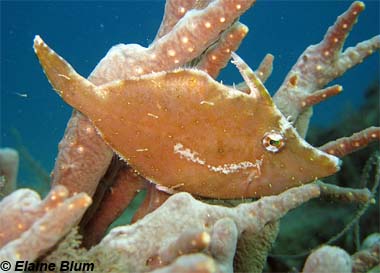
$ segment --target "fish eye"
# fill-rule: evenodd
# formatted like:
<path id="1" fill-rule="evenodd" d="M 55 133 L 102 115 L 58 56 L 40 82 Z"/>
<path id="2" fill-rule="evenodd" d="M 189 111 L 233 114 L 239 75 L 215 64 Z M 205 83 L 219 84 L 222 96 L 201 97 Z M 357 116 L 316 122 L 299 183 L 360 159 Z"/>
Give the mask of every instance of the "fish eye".
<path id="1" fill-rule="evenodd" d="M 275 153 L 279 152 L 285 145 L 285 140 L 284 136 L 280 133 L 275 131 L 272 131 L 265 133 L 263 139 L 262 138 L 262 143 L 265 149 L 270 152 Z"/>

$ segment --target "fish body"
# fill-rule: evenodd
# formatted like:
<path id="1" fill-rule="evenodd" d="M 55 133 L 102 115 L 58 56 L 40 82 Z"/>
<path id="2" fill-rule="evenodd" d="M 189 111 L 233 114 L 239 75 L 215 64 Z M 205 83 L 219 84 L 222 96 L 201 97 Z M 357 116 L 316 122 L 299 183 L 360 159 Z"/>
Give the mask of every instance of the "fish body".
<path id="1" fill-rule="evenodd" d="M 122 158 L 143 176 L 168 192 L 186 191 L 196 195 L 215 198 L 230 198 L 255 197 L 280 193 L 286 189 L 330 175 L 338 171 L 340 162 L 338 158 L 323 152 L 307 144 L 275 106 L 266 89 L 242 60 L 237 59 L 237 65 L 251 90 L 250 95 L 216 82 L 207 73 L 193 69 L 181 69 L 149 74 L 139 77 L 116 81 L 100 86 L 95 86 L 77 73 L 70 65 L 47 46 L 40 38 L 36 36 L 34 48 L 46 74 L 57 93 L 70 105 L 88 117 L 93 123 L 104 140 Z"/>

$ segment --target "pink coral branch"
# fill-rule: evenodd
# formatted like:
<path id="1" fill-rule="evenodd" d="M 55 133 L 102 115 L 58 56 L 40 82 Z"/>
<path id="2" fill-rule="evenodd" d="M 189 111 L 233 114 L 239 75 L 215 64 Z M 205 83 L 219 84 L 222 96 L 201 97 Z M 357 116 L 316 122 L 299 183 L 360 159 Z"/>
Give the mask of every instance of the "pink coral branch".
<path id="1" fill-rule="evenodd" d="M 345 187 L 341 187 L 336 185 L 325 183 L 324 182 L 320 181 L 315 182 L 320 186 L 321 192 L 321 198 L 326 198 L 332 200 L 338 200 L 346 202 L 357 202 L 363 204 L 367 203 L 369 201 L 373 198 L 373 194 L 366 188 L 362 189 L 357 189 Z"/>
<path id="2" fill-rule="evenodd" d="M 189 255 L 185 255 L 180 257 L 171 264 L 165 267 L 154 270 L 149 273 L 175 273 L 179 272 L 184 273 L 213 273 L 220 272 L 217 267 L 215 261 L 210 257 L 203 254 L 198 253 L 198 254 Z"/>
<path id="3" fill-rule="evenodd" d="M 308 47 L 299 58 L 288 74 L 273 98 L 277 106 L 285 116 L 290 117 L 293 121 L 297 122 L 299 116 L 305 109 L 298 107 L 307 96 L 323 88 L 330 82 L 341 75 L 356 64 L 360 63 L 363 59 L 372 54 L 375 50 L 380 48 L 380 35 L 363 42 L 352 48 L 347 49 L 344 53 L 340 51 L 352 27 L 356 21 L 360 13 L 364 8 L 363 2 L 354 2 L 345 13 L 339 16 L 334 25 L 329 28 L 324 38 L 319 44 Z M 303 135 L 306 132 L 311 113 L 308 113 L 307 116 L 302 118 L 296 126 Z"/>
<path id="4" fill-rule="evenodd" d="M 264 58 L 255 72 L 255 73 L 262 83 L 265 83 L 266 81 L 270 76 L 273 70 L 273 64 L 274 56 L 271 54 L 266 54 Z"/>
<path id="5" fill-rule="evenodd" d="M 3 196 L 8 194 L 15 190 L 16 188 L 17 179 L 19 163 L 19 155 L 17 151 L 11 148 L 1 148 L 0 151 L 0 198 Z"/>
<path id="6" fill-rule="evenodd" d="M 332 96 L 334 96 L 342 92 L 342 86 L 338 85 L 334 85 L 334 86 L 329 87 L 319 90 L 318 90 L 313 93 L 307 95 L 300 103 L 299 108 L 301 112 L 311 106 L 315 105 L 327 99 Z"/>
<path id="7" fill-rule="evenodd" d="M 380 263 L 380 242 L 378 242 L 369 247 L 357 252 L 353 255 L 351 256 L 353 265 L 352 266 L 352 273 L 355 273 L 370 272 L 370 268 L 371 269 Z"/>
<path id="8" fill-rule="evenodd" d="M 236 22 L 222 34 L 217 43 L 209 48 L 201 58 L 200 62 L 197 64 L 197 68 L 206 72 L 215 79 L 219 75 L 220 71 L 226 66 L 231 57 L 231 52 L 237 50 L 240 44 L 247 34 L 248 32 L 248 27 L 243 24 L 239 22 Z"/>
<path id="9" fill-rule="evenodd" d="M 66 188 L 62 186 L 58 186 L 51 190 L 48 196 L 42 201 L 36 192 L 26 189 L 16 191 L 2 200 L 0 207 L 0 247 L 3 246 L 10 241 L 16 238 L 31 226 L 37 218 L 43 217 L 46 212 L 59 206 L 68 196 L 68 192 Z"/>
<path id="10" fill-rule="evenodd" d="M 157 40 L 158 39 L 170 32 L 180 19 L 185 15 L 187 11 L 191 10 L 198 1 L 196 0 L 167 0 L 165 6 L 165 10 L 163 19 L 155 39 Z"/>
<path id="11" fill-rule="evenodd" d="M 177 67 L 186 62 L 197 57 L 211 44 L 217 40 L 221 32 L 229 27 L 235 19 L 252 6 L 255 1 L 251 0 L 215 0 L 203 9 L 199 10 L 193 10 L 185 15 L 177 24 L 172 31 L 158 40 L 149 47 L 148 52 L 150 58 L 143 61 L 151 60 L 156 63 L 162 62 L 162 59 L 165 58 L 165 63 L 172 64 L 171 68 Z M 146 72 L 157 71 L 153 69 Z"/>
<path id="12" fill-rule="evenodd" d="M 157 189 L 155 184 L 148 181 L 147 180 L 145 184 L 146 186 L 147 192 L 143 202 L 135 213 L 133 217 L 131 222 L 133 223 L 140 219 L 142 219 L 144 216 L 158 208 L 160 206 L 171 196 L 167 193 L 158 189 Z"/>
<path id="13" fill-rule="evenodd" d="M 134 44 L 125 45 L 121 44 L 113 47 L 101 61 L 89 78 L 93 83 L 98 84 L 120 79 L 126 79 L 131 77 L 154 72 L 171 70 L 182 66 L 200 55 L 213 43 L 218 40 L 220 33 L 229 27 L 238 17 L 256 2 L 253 0 L 214 0 L 206 6 L 200 9 L 194 9 L 187 11 L 185 15 L 178 21 L 170 32 L 155 41 L 147 48 Z"/>
<path id="14" fill-rule="evenodd" d="M 148 265 L 153 268 L 162 266 L 168 264 L 180 256 L 188 254 L 200 252 L 209 246 L 210 242 L 210 236 L 207 232 L 203 231 L 192 231 L 188 232 L 185 232 L 180 235 L 177 240 L 176 240 L 160 251 L 160 253 L 148 259 Z"/>
<path id="15" fill-rule="evenodd" d="M 107 229 L 123 212 L 133 200 L 138 192 L 145 187 L 145 179 L 135 173 L 133 169 L 124 165 L 117 174 L 117 176 L 114 182 L 110 188 L 108 188 L 101 201 L 97 209 L 89 221 L 83 228 L 81 231 L 84 237 L 83 242 L 84 246 L 89 247 L 98 243 L 104 235 Z"/>
<path id="16" fill-rule="evenodd" d="M 357 1 L 352 4 L 348 10 L 338 17 L 334 25 L 329 28 L 326 33 L 324 38 L 324 42 L 320 46 L 320 51 L 326 53 L 324 54 L 327 58 L 331 53 L 332 54 L 337 56 L 341 50 L 347 37 L 352 29 L 358 18 L 360 13 L 365 9 L 364 2 Z"/>
<path id="17" fill-rule="evenodd" d="M 344 137 L 330 142 L 318 148 L 327 153 L 334 155 L 338 157 L 342 157 L 355 151 L 367 146 L 371 142 L 380 140 L 380 127 L 371 127 L 364 130 L 354 134 L 350 137 Z"/>
<path id="18" fill-rule="evenodd" d="M 236 225 L 232 219 L 226 218 L 218 220 L 215 224 L 212 232 L 211 243 L 209 250 L 210 255 L 215 258 L 220 272 L 233 272 L 233 263 L 235 255 L 239 232 Z"/>
<path id="19" fill-rule="evenodd" d="M 305 273 L 335 272 L 344 273 L 351 273 L 351 263 L 352 265 L 351 259 L 348 253 L 344 250 L 340 248 L 326 245 L 321 247 L 313 252 L 307 259 L 302 272 Z"/>
<path id="20" fill-rule="evenodd" d="M 151 272 L 152 273 L 181 272 L 200 272 L 204 273 L 211 272 L 215 272 L 224 273 L 233 272 L 233 260 L 235 253 L 235 246 L 237 242 L 238 232 L 235 224 L 231 219 L 225 218 L 216 222 L 212 233 L 211 244 L 208 252 L 210 256 L 198 253 L 189 255 L 183 255 L 181 256 L 171 264 Z"/>
<path id="21" fill-rule="evenodd" d="M 112 158 L 113 152 L 97 133 L 95 128 L 87 118 L 77 111 L 74 111 L 71 118 L 68 123 L 63 139 L 59 142 L 59 151 L 52 174 L 51 182 L 52 186 L 59 185 L 65 185 L 71 194 L 85 192 L 91 196 L 95 193 L 99 180 L 106 172 Z"/>
<path id="22" fill-rule="evenodd" d="M 347 70 L 352 67 L 356 65 L 361 63 L 365 58 L 373 53 L 380 48 L 380 36 L 378 35 L 370 39 L 359 43 L 356 46 L 347 48 L 341 55 L 337 64 L 336 63 L 337 71 L 343 74 Z"/>
<path id="23" fill-rule="evenodd" d="M 130 266 L 130 270 L 135 272 L 140 271 L 146 271 L 150 269 L 147 265 L 147 261 L 159 253 L 159 249 L 171 244 L 184 232 L 190 232 L 203 230 L 217 237 L 222 236 L 224 230 L 233 237 L 234 231 L 230 224 L 218 231 L 216 223 L 220 220 L 226 218 L 231 219 L 235 224 L 238 235 L 245 231 L 255 233 L 260 233 L 264 226 L 269 222 L 275 221 L 284 215 L 291 209 L 296 207 L 310 199 L 319 196 L 320 191 L 318 186 L 314 184 L 309 184 L 304 186 L 290 189 L 276 196 L 265 197 L 254 203 L 242 204 L 234 208 L 230 208 L 205 204 L 195 199 L 189 193 L 179 193 L 172 196 L 159 208 L 134 224 L 132 225 L 115 228 L 104 238 L 98 246 L 110 251 L 117 251 Z M 236 242 L 232 239 L 226 241 L 230 244 L 224 246 L 229 249 L 220 250 L 220 245 L 216 242 L 211 244 L 211 254 L 218 253 L 230 258 L 228 253 L 234 253 L 236 246 Z M 222 261 L 223 264 L 227 265 L 233 261 Z M 146 238 L 155 238 L 155 240 L 146 240 Z M 165 228 L 161 227 L 165 224 Z"/>
<path id="24" fill-rule="evenodd" d="M 12 216 L 8 219 L 4 219 L 4 210 L 0 211 L 1 223 L 7 223 L 7 226 L 1 228 L 2 234 L 7 234 L 11 239 L 3 240 L 0 252 L 0 260 L 8 260 L 13 266 L 16 260 L 24 260 L 33 261 L 52 247 L 79 221 L 85 211 L 91 203 L 91 199 L 86 193 L 80 193 L 68 198 L 68 192 L 64 186 L 56 186 L 49 194 L 44 202 L 40 202 L 35 192 L 29 190 L 21 189 L 8 196 L 1 202 L 0 207 L 12 210 Z M 20 225 L 23 225 L 22 232 L 20 232 Z M 20 196 L 23 201 L 20 205 Z M 25 216 L 29 221 L 24 221 Z"/>

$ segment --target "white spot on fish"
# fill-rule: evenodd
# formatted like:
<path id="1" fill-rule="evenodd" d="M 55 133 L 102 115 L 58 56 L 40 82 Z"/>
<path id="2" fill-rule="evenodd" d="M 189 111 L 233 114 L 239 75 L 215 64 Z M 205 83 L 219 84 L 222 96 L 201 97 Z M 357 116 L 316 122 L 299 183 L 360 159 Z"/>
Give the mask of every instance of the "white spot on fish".
<path id="1" fill-rule="evenodd" d="M 62 77 L 68 80 L 71 80 L 71 78 L 63 74 L 56 74 L 60 77 Z"/>
<path id="2" fill-rule="evenodd" d="M 148 150 L 148 148 L 139 148 L 141 149 L 136 149 L 136 152 L 147 152 Z"/>
<path id="3" fill-rule="evenodd" d="M 151 113 L 147 113 L 148 116 L 154 118 L 158 119 L 159 117 L 158 116 Z"/>
<path id="4" fill-rule="evenodd" d="M 214 103 L 213 102 L 205 101 L 201 101 L 200 103 L 201 105 L 206 104 L 212 106 L 214 106 Z"/>

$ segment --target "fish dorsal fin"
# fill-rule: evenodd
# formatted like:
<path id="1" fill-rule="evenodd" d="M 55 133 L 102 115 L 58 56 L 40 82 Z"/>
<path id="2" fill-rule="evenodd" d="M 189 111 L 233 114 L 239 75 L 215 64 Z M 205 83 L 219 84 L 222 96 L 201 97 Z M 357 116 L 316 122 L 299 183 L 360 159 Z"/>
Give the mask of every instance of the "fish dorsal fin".
<path id="1" fill-rule="evenodd" d="M 232 63 L 235 64 L 242 76 L 250 90 L 250 96 L 260 101 L 260 100 L 270 105 L 274 105 L 271 97 L 269 93 L 261 81 L 255 74 L 249 66 L 234 52 L 232 52 L 231 55 L 233 59 Z"/>

